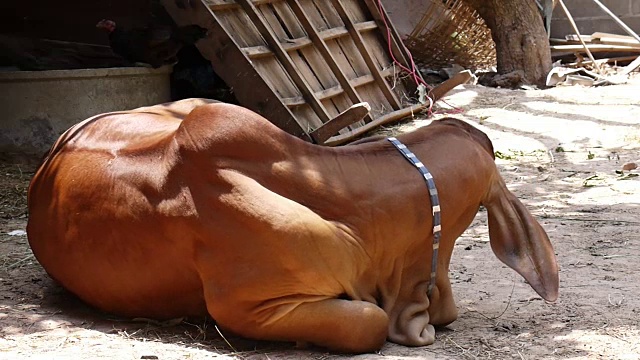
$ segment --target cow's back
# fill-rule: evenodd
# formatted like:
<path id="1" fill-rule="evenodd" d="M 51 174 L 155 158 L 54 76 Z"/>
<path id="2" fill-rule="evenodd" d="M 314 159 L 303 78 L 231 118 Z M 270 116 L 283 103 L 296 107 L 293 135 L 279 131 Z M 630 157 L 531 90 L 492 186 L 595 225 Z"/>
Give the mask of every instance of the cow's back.
<path id="1" fill-rule="evenodd" d="M 195 213 L 188 187 L 184 186 L 175 136 L 183 118 L 195 107 L 210 101 L 189 100 L 181 102 L 101 115 L 89 119 L 69 129 L 55 144 L 30 184 L 28 233 L 29 241 L 35 255 L 52 277 L 84 300 L 105 310 L 126 315 L 158 317 L 185 316 L 185 309 L 192 309 L 191 314 L 206 314 L 200 281 L 189 259 L 192 249 L 188 243 L 175 241 L 190 231 Z"/>

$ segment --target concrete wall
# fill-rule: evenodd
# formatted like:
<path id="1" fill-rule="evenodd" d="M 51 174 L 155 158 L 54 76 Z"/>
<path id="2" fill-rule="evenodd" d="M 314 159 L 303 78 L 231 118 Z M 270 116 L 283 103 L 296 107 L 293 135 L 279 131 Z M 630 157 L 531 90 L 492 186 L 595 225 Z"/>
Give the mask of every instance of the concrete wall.
<path id="1" fill-rule="evenodd" d="M 23 153 L 40 155 L 45 153 L 62 132 L 74 124 L 94 115 L 107 112 L 130 109 L 170 101 L 169 76 L 172 68 L 168 66 L 159 69 L 141 68 L 117 68 L 43 71 L 0 71 L 0 140 L 0 153 Z"/>
<path id="2" fill-rule="evenodd" d="M 628 35 L 621 27 L 592 0 L 564 0 L 565 3 L 576 23 L 581 34 L 589 35 L 595 32 L 605 32 L 624 35 Z M 601 2 L 632 29 L 637 33 L 640 33 L 640 0 L 601 0 Z M 555 8 L 551 29 L 551 36 L 555 38 L 563 38 L 567 34 L 571 34 L 575 33 L 572 29 L 570 24 L 560 5 Z"/>

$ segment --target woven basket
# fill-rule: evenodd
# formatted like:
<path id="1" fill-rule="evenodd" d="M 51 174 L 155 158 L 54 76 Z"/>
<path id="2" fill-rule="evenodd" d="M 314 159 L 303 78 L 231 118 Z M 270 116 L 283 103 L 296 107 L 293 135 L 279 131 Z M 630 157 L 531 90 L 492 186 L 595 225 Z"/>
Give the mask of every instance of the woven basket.
<path id="1" fill-rule="evenodd" d="M 483 20 L 474 9 L 461 0 L 431 0 L 423 16 L 412 32 L 405 40 L 405 44 L 413 55 L 416 63 L 423 68 L 442 68 L 455 63 L 469 69 L 485 69 L 496 65 L 496 57 L 495 44 L 491 37 L 490 31 Z"/>

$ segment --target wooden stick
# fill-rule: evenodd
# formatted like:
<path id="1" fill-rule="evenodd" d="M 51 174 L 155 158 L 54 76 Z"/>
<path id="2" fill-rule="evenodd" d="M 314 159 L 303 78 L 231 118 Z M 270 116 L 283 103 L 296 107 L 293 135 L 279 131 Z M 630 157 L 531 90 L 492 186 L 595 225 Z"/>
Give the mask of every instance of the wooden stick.
<path id="1" fill-rule="evenodd" d="M 420 104 L 398 110 L 375 119 L 371 122 L 352 130 L 347 133 L 334 136 L 327 140 L 323 145 L 336 146 L 346 143 L 358 136 L 362 135 L 380 126 L 390 123 L 398 121 L 415 113 L 422 111 L 430 105 L 428 104 Z"/>
<path id="2" fill-rule="evenodd" d="M 376 119 L 369 123 L 344 134 L 334 136 L 323 142 L 324 144 L 333 146 L 342 144 L 379 126 L 397 121 L 412 114 L 423 110 L 429 106 L 429 104 L 419 104 L 403 109 L 391 113 Z M 439 85 L 430 92 L 430 95 L 435 102 L 445 96 L 448 92 L 456 86 L 468 82 L 471 77 L 470 71 L 466 70 L 457 74 L 448 80 Z"/>
<path id="3" fill-rule="evenodd" d="M 429 93 L 431 97 L 434 102 L 439 100 L 455 87 L 459 85 L 467 83 L 471 79 L 472 75 L 469 70 L 464 70 L 455 75 L 432 89 Z"/>
<path id="4" fill-rule="evenodd" d="M 640 52 L 640 47 L 634 46 L 619 45 L 599 44 L 595 44 L 591 43 L 586 45 L 592 53 L 599 52 L 629 52 L 634 53 Z M 584 48 L 582 45 L 574 44 L 567 45 L 550 45 L 550 50 L 557 53 L 560 52 L 573 53 L 580 50 Z"/>
<path id="5" fill-rule="evenodd" d="M 309 134 L 317 144 L 323 145 L 327 139 L 338 133 L 338 131 L 362 119 L 369 114 L 371 108 L 368 103 L 364 102 L 354 105 L 327 122 Z"/>
<path id="6" fill-rule="evenodd" d="M 580 41 L 584 48 L 588 56 L 593 63 L 594 68 L 595 68 L 598 73 L 602 74 L 602 72 L 596 62 L 592 54 L 584 41 L 580 35 L 580 33 L 575 22 L 568 9 L 564 3 L 563 0 L 558 0 L 559 3 L 563 9 L 569 20 L 572 27 L 578 36 L 579 41 Z"/>
<path id="7" fill-rule="evenodd" d="M 620 57 L 606 58 L 595 60 L 599 63 L 610 63 L 618 61 L 628 61 L 633 60 L 637 58 L 637 56 L 623 56 L 625 57 Z M 587 61 L 575 62 L 566 64 L 566 66 L 577 66 L 583 64 L 589 64 L 593 63 L 589 60 L 585 60 Z"/>

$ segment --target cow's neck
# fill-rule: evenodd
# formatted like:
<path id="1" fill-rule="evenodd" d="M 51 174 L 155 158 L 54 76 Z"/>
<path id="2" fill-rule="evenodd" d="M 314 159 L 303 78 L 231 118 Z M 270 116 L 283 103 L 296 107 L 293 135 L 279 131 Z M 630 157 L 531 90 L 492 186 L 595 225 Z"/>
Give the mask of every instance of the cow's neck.
<path id="1" fill-rule="evenodd" d="M 327 220 L 342 224 L 351 229 L 357 229 L 356 237 L 366 246 L 371 246 L 370 253 L 382 257 L 388 257 L 390 251 L 402 252 L 417 245 L 423 246 L 431 231 L 430 213 L 431 209 L 424 181 L 419 174 L 393 147 L 367 143 L 367 147 L 331 149 L 312 147 L 305 147 L 306 151 L 295 154 L 288 161 L 273 165 L 276 172 L 286 185 L 280 189 L 282 195 L 306 206 Z M 380 249 L 380 240 L 389 242 L 385 245 L 385 254 L 377 254 L 375 249 Z"/>
<path id="2" fill-rule="evenodd" d="M 361 298 L 376 293 L 382 283 L 392 287 L 387 289 L 391 295 L 399 285 L 398 274 L 406 273 L 423 274 L 410 280 L 428 282 L 430 274 L 432 243 L 431 205 L 423 178 L 387 140 L 337 148 L 329 148 L 311 145 L 302 141 L 291 141 L 290 136 L 282 139 L 275 133 L 269 137 L 261 136 L 259 140 L 244 144 L 238 141 L 226 144 L 215 151 L 218 156 L 223 152 L 241 161 L 232 161 L 234 171 L 243 173 L 271 191 L 305 206 L 327 221 L 336 224 L 337 236 L 345 236 L 345 246 L 354 243 L 347 240 L 355 240 L 365 251 L 370 263 L 350 295 L 359 294 Z M 482 194 L 472 194 L 464 189 L 478 189 L 474 184 L 481 176 L 450 164 L 470 162 L 475 150 L 464 147 L 452 151 L 451 144 L 457 141 L 455 137 L 432 130 L 415 132 L 399 138 L 427 165 L 435 177 L 443 206 L 450 206 L 443 210 L 443 229 L 447 230 L 441 241 L 440 254 L 447 269 L 454 241 L 473 219 Z M 437 286 L 448 286 L 447 273 L 442 271 Z M 362 265 L 358 260 L 352 264 Z"/>

